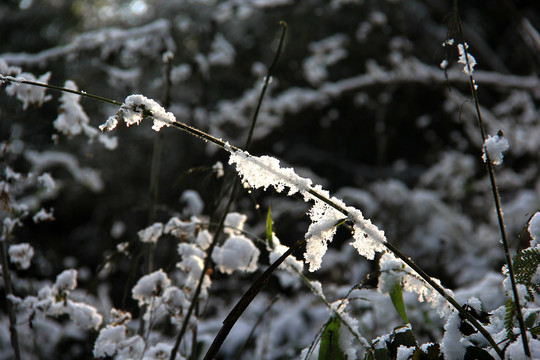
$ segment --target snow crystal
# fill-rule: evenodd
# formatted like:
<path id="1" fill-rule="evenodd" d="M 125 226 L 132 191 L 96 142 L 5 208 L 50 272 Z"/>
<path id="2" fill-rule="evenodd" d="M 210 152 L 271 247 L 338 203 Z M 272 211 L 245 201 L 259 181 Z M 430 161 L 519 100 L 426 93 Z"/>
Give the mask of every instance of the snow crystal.
<path id="1" fill-rule="evenodd" d="M 15 264 L 19 267 L 24 270 L 28 269 L 30 266 L 31 260 L 34 255 L 34 249 L 30 244 L 26 243 L 19 244 L 15 244 L 10 246 L 8 252 L 10 257 L 10 261 Z"/>
<path id="2" fill-rule="evenodd" d="M 78 271 L 74 269 L 67 269 L 69 270 L 64 270 L 62 273 L 57 276 L 56 281 L 54 287 L 60 291 L 71 290 L 75 289 L 77 286 L 77 281 Z"/>
<path id="3" fill-rule="evenodd" d="M 531 243 L 531 247 L 540 245 L 540 212 L 536 212 L 530 220 L 528 226 L 528 230 L 533 241 Z"/>
<path id="4" fill-rule="evenodd" d="M 402 261 L 387 253 L 382 255 L 379 263 L 381 274 L 379 278 L 378 287 L 379 291 L 384 294 L 388 293 L 392 290 L 396 283 L 401 284 L 402 276 L 402 271 L 406 265 Z"/>
<path id="5" fill-rule="evenodd" d="M 507 139 L 498 135 L 492 136 L 488 134 L 488 138 L 485 140 L 483 148 L 484 153 L 482 157 L 485 162 L 487 161 L 486 153 L 488 154 L 489 158 L 493 163 L 493 164 L 498 165 L 502 164 L 503 158 L 503 152 L 509 148 L 509 144 Z"/>
<path id="6" fill-rule="evenodd" d="M 458 44 L 459 57 L 458 62 L 464 65 L 463 68 L 463 72 L 468 75 L 472 75 L 474 71 L 474 66 L 477 64 L 475 59 L 467 50 L 467 59 L 465 56 L 466 51 L 465 50 L 469 47 L 467 43 L 466 42 L 464 47 L 463 44 Z"/>
<path id="7" fill-rule="evenodd" d="M 15 82 L 6 87 L 6 93 L 11 96 L 16 96 L 23 104 L 23 109 L 26 110 L 30 104 L 40 106 L 53 98 L 49 95 L 45 95 L 46 88 L 32 85 Z M 34 75 L 30 73 L 23 72 L 14 79 L 16 81 L 27 80 L 25 81 L 39 82 L 45 84 L 49 81 L 51 74 L 49 71 L 36 79 Z"/>
<path id="8" fill-rule="evenodd" d="M 225 227 L 224 230 L 225 233 L 233 235 L 234 234 L 240 234 L 240 231 L 243 230 L 244 224 L 247 219 L 246 215 L 235 212 L 232 212 L 227 214 L 224 222 Z"/>
<path id="9" fill-rule="evenodd" d="M 32 218 L 35 224 L 36 223 L 43 221 L 54 221 L 55 219 L 53 214 L 53 210 L 51 209 L 48 211 L 43 208 L 41 208 Z"/>
<path id="10" fill-rule="evenodd" d="M 349 213 L 349 219 L 354 223 L 353 228 L 354 232 L 352 237 L 356 240 L 350 244 L 357 250 L 359 254 L 370 260 L 374 259 L 375 252 L 380 252 L 386 249 L 384 245 L 386 238 L 383 231 L 377 228 L 369 219 L 365 219 L 361 211 L 350 207 L 347 209 Z"/>
<path id="11" fill-rule="evenodd" d="M 151 243 L 156 244 L 159 239 L 163 233 L 163 224 L 158 222 L 157 222 L 142 230 L 138 231 L 138 236 L 141 241 L 147 243 Z"/>
<path id="12" fill-rule="evenodd" d="M 135 124 L 139 125 L 143 118 L 149 116 L 153 118 L 153 123 L 152 130 L 159 131 L 164 126 L 171 126 L 172 123 L 176 122 L 176 118 L 172 113 L 168 112 L 155 101 L 139 94 L 135 94 L 127 97 L 116 115 L 107 119 L 106 123 L 99 126 L 101 131 L 112 131 L 117 125 L 119 120 L 123 120 L 126 124 L 128 126 Z"/>
<path id="13" fill-rule="evenodd" d="M 140 306 L 144 304 L 150 304 L 153 297 L 162 295 L 164 290 L 170 285 L 170 281 L 166 273 L 161 269 L 160 269 L 152 273 L 144 276 L 142 276 L 132 290 L 132 295 L 133 299 L 138 300 Z"/>
<path id="14" fill-rule="evenodd" d="M 236 270 L 248 272 L 254 272 L 257 268 L 257 263 L 260 251 L 255 246 L 251 240 L 243 236 L 230 236 L 225 242 L 222 247 L 216 246 L 212 255 L 212 260 L 216 263 L 218 270 L 229 275 Z"/>
<path id="15" fill-rule="evenodd" d="M 336 225 L 339 220 L 343 218 L 343 214 L 342 214 L 322 201 L 316 201 L 315 203 L 309 212 L 312 221 L 305 236 L 307 238 L 306 251 L 304 255 L 304 259 L 309 266 L 309 271 L 313 272 L 320 268 L 323 256 L 327 250 L 327 245 L 332 239 L 337 230 Z"/>
<path id="16" fill-rule="evenodd" d="M 103 132 L 107 132 L 111 131 L 115 128 L 116 128 L 118 124 L 118 120 L 116 116 L 110 116 L 103 125 L 99 125 L 99 129 Z"/>
<path id="17" fill-rule="evenodd" d="M 293 168 L 282 168 L 278 159 L 268 156 L 257 157 L 243 151 L 236 151 L 230 150 L 229 164 L 235 164 L 237 171 L 248 185 L 253 188 L 262 188 L 266 190 L 269 186 L 273 186 L 277 192 L 282 192 L 286 186 L 289 188 L 289 196 L 299 191 L 303 192 L 307 190 L 312 183 L 310 179 L 300 177 L 295 173 Z"/>

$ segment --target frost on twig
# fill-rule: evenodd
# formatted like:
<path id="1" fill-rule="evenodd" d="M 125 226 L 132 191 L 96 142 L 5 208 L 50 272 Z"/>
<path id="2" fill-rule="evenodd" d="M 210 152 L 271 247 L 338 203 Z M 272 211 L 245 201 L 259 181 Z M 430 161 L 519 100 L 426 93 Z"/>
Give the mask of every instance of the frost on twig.
<path id="1" fill-rule="evenodd" d="M 454 313 L 454 310 L 448 301 L 432 287 L 427 285 L 425 281 L 417 276 L 412 269 L 401 260 L 390 253 L 385 253 L 380 260 L 381 275 L 379 280 L 378 289 L 381 293 L 388 293 L 396 283 L 400 283 L 405 291 L 416 293 L 420 302 L 426 302 L 430 303 L 432 307 L 436 309 L 441 318 L 446 317 Z M 432 278 L 445 292 L 449 297 L 455 297 L 452 291 L 443 287 L 438 279 Z"/>
<path id="2" fill-rule="evenodd" d="M 485 140 L 483 148 L 483 154 L 482 159 L 483 157 L 484 162 L 487 162 L 489 156 L 489 160 L 493 162 L 493 164 L 498 165 L 502 164 L 503 158 L 503 152 L 509 148 L 509 144 L 507 139 L 505 137 L 498 135 L 493 136 L 489 135 L 487 139 Z"/>
<path id="3" fill-rule="evenodd" d="M 463 44 L 465 45 L 461 44 L 456 45 L 458 46 L 459 56 L 458 63 L 463 64 L 463 72 L 468 75 L 472 75 L 474 71 L 474 67 L 476 64 L 476 59 L 465 49 L 468 49 L 468 45 L 467 43 Z"/>
<path id="4" fill-rule="evenodd" d="M 135 124 L 139 125 L 145 117 L 152 117 L 154 122 L 152 129 L 158 132 L 164 126 L 169 126 L 177 120 L 172 113 L 167 111 L 155 101 L 142 95 L 136 94 L 127 97 L 116 115 L 109 117 L 105 123 L 99 126 L 100 130 L 104 132 L 113 130 L 117 126 L 119 121 L 124 121 L 127 126 Z"/>
<path id="5" fill-rule="evenodd" d="M 309 266 L 309 271 L 315 271 L 320 268 L 322 257 L 326 252 L 328 242 L 332 240 L 338 223 L 345 218 L 353 222 L 354 236 L 355 241 L 351 243 L 361 255 L 369 259 L 373 259 L 375 252 L 386 249 L 383 244 L 386 240 L 384 233 L 372 224 L 370 220 L 364 218 L 361 211 L 345 205 L 341 200 L 331 196 L 319 186 L 312 186 L 312 180 L 298 176 L 292 168 L 282 168 L 277 159 L 269 156 L 253 156 L 243 151 L 236 151 L 227 146 L 226 148 L 231 154 L 229 160 L 229 164 L 235 164 L 237 170 L 246 185 L 253 188 L 261 188 L 266 189 L 271 186 L 281 193 L 287 187 L 289 196 L 299 192 L 303 195 L 304 199 L 314 201 L 314 205 L 309 212 L 312 222 L 305 236 L 308 240 L 304 257 Z"/>

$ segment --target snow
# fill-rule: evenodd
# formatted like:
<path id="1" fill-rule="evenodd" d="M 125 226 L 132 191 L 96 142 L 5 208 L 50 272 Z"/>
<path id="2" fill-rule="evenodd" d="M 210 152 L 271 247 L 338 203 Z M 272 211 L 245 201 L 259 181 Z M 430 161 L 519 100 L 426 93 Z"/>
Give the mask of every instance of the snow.
<path id="1" fill-rule="evenodd" d="M 103 134 L 99 134 L 98 130 L 90 125 L 90 119 L 80 104 L 80 95 L 67 92 L 63 92 L 60 101 L 59 114 L 57 118 L 53 123 L 56 130 L 69 137 L 81 134 L 81 133 L 87 136 L 91 141 L 97 138 L 107 149 L 112 150 L 116 148 L 117 144 L 117 139 Z M 75 82 L 71 80 L 67 80 L 64 85 L 65 88 L 76 91 L 79 90 Z"/>
<path id="2" fill-rule="evenodd" d="M 354 222 L 353 231 L 353 237 L 355 241 L 350 244 L 357 250 L 359 254 L 370 260 L 374 258 L 376 252 L 380 252 L 386 249 L 384 245 L 386 238 L 383 231 L 379 230 L 370 220 L 364 218 L 360 210 L 348 207 L 349 219 Z"/>
<path id="3" fill-rule="evenodd" d="M 93 351 L 93 356 L 101 358 L 116 355 L 115 359 L 120 359 L 124 360 L 131 359 L 139 359 L 144 349 L 144 340 L 138 335 L 127 338 L 128 330 L 125 325 L 108 325 L 101 330 L 95 343 Z"/>
<path id="4" fill-rule="evenodd" d="M 502 164 L 503 158 L 503 152 L 507 151 L 509 147 L 508 140 L 504 137 L 497 135 L 494 136 L 488 135 L 488 138 L 485 140 L 483 148 L 484 153 L 482 158 L 486 163 L 487 159 L 486 152 L 493 164 L 498 165 Z"/>
<path id="5" fill-rule="evenodd" d="M 36 223 L 43 221 L 54 221 L 55 219 L 53 213 L 53 208 L 48 211 L 46 209 L 42 208 L 32 217 L 32 220 Z"/>
<path id="6" fill-rule="evenodd" d="M 15 218 L 16 219 L 13 219 L 9 217 L 5 217 L 2 221 L 3 227 L 2 236 L 0 240 L 3 241 L 9 238 L 9 237 L 13 232 L 15 226 L 20 226 L 22 225 L 19 219 Z"/>
<path id="7" fill-rule="evenodd" d="M 74 178 L 78 182 L 86 186 L 91 190 L 95 192 L 99 192 L 103 189 L 104 185 L 98 172 L 92 169 L 83 167 L 80 166 L 77 158 L 71 154 L 50 150 L 39 152 L 31 150 L 26 150 L 24 154 L 26 158 L 32 165 L 32 172 L 40 173 L 45 169 L 56 165 L 60 165 L 66 168 Z"/>
<path id="8" fill-rule="evenodd" d="M 188 64 L 180 64 L 180 65 L 173 67 L 171 71 L 171 80 L 174 85 L 178 84 L 185 81 L 186 80 L 192 75 L 192 69 L 190 65 Z"/>
<path id="9" fill-rule="evenodd" d="M 303 62 L 302 66 L 304 75 L 307 81 L 312 85 L 317 86 L 323 82 L 328 76 L 328 72 L 327 67 L 335 64 L 341 60 L 347 57 L 348 53 L 344 47 L 348 41 L 348 37 L 344 34 L 336 34 L 319 41 L 310 43 L 308 47 L 312 55 L 306 58 Z"/>
<path id="10" fill-rule="evenodd" d="M 477 64 L 475 58 L 470 54 L 468 50 L 467 51 L 465 50 L 469 47 L 467 43 L 466 42 L 464 47 L 462 43 L 457 45 L 459 53 L 459 57 L 458 62 L 459 63 L 464 65 L 462 70 L 466 74 L 471 76 L 474 71 L 474 66 Z M 465 57 L 465 53 L 467 53 L 467 57 Z"/>
<path id="11" fill-rule="evenodd" d="M 10 261 L 18 267 L 24 270 L 29 269 L 31 261 L 34 255 L 34 249 L 30 244 L 26 243 L 21 243 L 17 244 L 10 245 L 8 252 L 10 257 Z"/>
<path id="12" fill-rule="evenodd" d="M 470 341 L 465 338 L 463 338 L 463 334 L 460 332 L 459 328 L 461 321 L 458 313 L 454 313 L 448 320 L 444 327 L 445 333 L 440 348 L 442 353 L 447 360 L 459 360 L 463 359 L 466 351 L 466 347 L 470 345 Z"/>
<path id="13" fill-rule="evenodd" d="M 216 246 L 212 255 L 212 259 L 216 264 L 218 270 L 224 273 L 229 274 L 235 271 L 254 272 L 257 268 L 257 264 L 260 251 L 255 246 L 252 241 L 245 237 L 240 235 L 228 237 L 223 246 Z"/>
<path id="14" fill-rule="evenodd" d="M 134 94 L 127 97 L 115 116 L 109 117 L 105 123 L 99 126 L 101 131 L 111 131 L 117 126 L 119 121 L 123 120 L 127 126 L 135 125 L 139 125 L 145 117 L 150 116 L 153 118 L 153 123 L 152 130 L 159 131 L 164 126 L 170 127 L 172 123 L 176 122 L 176 118 L 172 113 L 168 112 L 155 101 L 139 94 Z"/>
<path id="15" fill-rule="evenodd" d="M 211 45 L 211 50 L 207 57 L 209 64 L 214 66 L 218 65 L 223 66 L 230 66 L 234 64 L 235 56 L 235 52 L 234 48 L 221 33 L 217 33 Z"/>
<path id="16" fill-rule="evenodd" d="M 217 161 L 212 167 L 212 169 L 216 174 L 216 178 L 218 179 L 224 176 L 224 172 L 223 165 L 221 161 Z"/>
<path id="17" fill-rule="evenodd" d="M 157 296 L 161 296 L 166 288 L 170 285 L 170 281 L 166 273 L 161 269 L 160 269 L 152 273 L 144 276 L 139 279 L 137 283 L 132 290 L 132 295 L 133 299 L 138 301 L 140 306 L 145 305 L 143 304 L 150 305 L 152 302 L 152 298 Z"/>
<path id="18" fill-rule="evenodd" d="M 140 240 L 141 241 L 145 243 L 149 243 L 156 244 L 163 233 L 163 224 L 158 222 L 157 222 L 146 228 L 141 230 L 137 233 Z"/>
<path id="19" fill-rule="evenodd" d="M 235 164 L 237 172 L 241 175 L 243 181 L 253 188 L 263 188 L 265 191 L 268 187 L 273 186 L 277 192 L 282 192 L 287 186 L 289 189 L 288 196 L 300 191 L 304 192 L 309 188 L 312 183 L 310 179 L 300 177 L 295 173 L 293 168 L 282 168 L 278 159 L 268 156 L 260 156 L 262 157 L 253 156 L 244 151 L 231 151 L 230 152 L 229 164 Z"/>
<path id="20" fill-rule="evenodd" d="M 180 197 L 180 201 L 184 206 L 182 213 L 184 216 L 188 217 L 192 215 L 199 215 L 203 212 L 204 208 L 204 203 L 201 198 L 197 191 L 193 190 L 185 190 Z"/>
<path id="21" fill-rule="evenodd" d="M 243 229 L 246 219 L 247 221 L 247 216 L 243 214 L 237 212 L 227 213 L 224 223 L 225 227 L 223 231 L 227 234 L 234 235 L 239 235 Z"/>
<path id="22" fill-rule="evenodd" d="M 13 80 L 14 82 L 6 87 L 6 93 L 12 96 L 16 96 L 23 104 L 23 109 L 26 110 L 31 105 L 40 106 L 44 103 L 52 99 L 52 95 L 45 95 L 46 88 L 15 82 L 18 81 L 26 81 L 37 82 L 47 84 L 51 75 L 50 71 L 37 78 L 34 75 L 30 73 L 23 72 L 14 79 Z"/>
<path id="23" fill-rule="evenodd" d="M 379 262 L 379 265 L 381 273 L 378 284 L 378 289 L 381 293 L 386 294 L 390 292 L 393 288 L 396 283 L 401 284 L 402 278 L 402 272 L 405 266 L 405 265 L 401 260 L 394 257 L 386 253 L 382 255 L 382 256 Z"/>
<path id="24" fill-rule="evenodd" d="M 37 182 L 45 188 L 47 193 L 53 193 L 56 188 L 56 184 L 54 178 L 47 172 L 46 172 L 41 175 L 37 177 Z"/>
<path id="25" fill-rule="evenodd" d="M 344 217 L 342 213 L 329 206 L 321 201 L 315 201 L 315 203 L 309 212 L 310 217 L 312 221 L 305 236 L 307 240 L 304 258 L 307 264 L 309 264 L 309 271 L 313 272 L 317 270 L 321 267 L 322 258 L 326 252 L 328 242 L 332 241 L 337 229 L 336 224 Z"/>
<path id="26" fill-rule="evenodd" d="M 527 331 L 527 336 L 529 345 L 529 349 L 531 353 L 531 357 L 526 356 L 524 350 L 522 341 L 521 336 L 518 336 L 517 339 L 508 346 L 505 353 L 505 358 L 509 360 L 525 360 L 536 359 L 540 358 L 540 340 L 536 339 Z"/>
<path id="27" fill-rule="evenodd" d="M 55 289 L 60 290 L 58 291 L 64 292 L 67 290 L 74 290 L 77 286 L 77 281 L 78 271 L 74 269 L 65 270 L 57 276 L 56 281 L 54 285 Z"/>
<path id="28" fill-rule="evenodd" d="M 411 358 L 413 354 L 416 349 L 415 347 L 407 347 L 401 344 L 397 350 L 396 360 L 407 360 Z"/>
<path id="29" fill-rule="evenodd" d="M 539 245 L 540 243 L 540 212 L 536 212 L 529 221 L 528 230 L 531 237 L 532 238 L 531 247 L 535 247 Z"/>
<path id="30" fill-rule="evenodd" d="M 206 250 L 211 244 L 213 237 L 211 233 L 207 230 L 205 229 L 201 231 L 197 234 L 196 242 L 195 240 L 197 246 L 203 250 Z"/>

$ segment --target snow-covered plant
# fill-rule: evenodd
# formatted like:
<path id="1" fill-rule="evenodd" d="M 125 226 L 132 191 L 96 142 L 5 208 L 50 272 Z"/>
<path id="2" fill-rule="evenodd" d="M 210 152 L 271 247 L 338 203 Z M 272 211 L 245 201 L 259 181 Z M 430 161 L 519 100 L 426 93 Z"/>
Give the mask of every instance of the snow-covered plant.
<path id="1" fill-rule="evenodd" d="M 312 1 L 301 5 L 289 0 L 172 2 L 163 0 L 107 3 L 80 2 L 69 9 L 80 18 L 78 32 L 58 36 L 58 23 L 40 29 L 41 37 L 60 40 L 55 48 L 21 53 L 8 35 L 8 50 L 0 55 L 0 80 L 8 96 L 0 96 L 0 166 L 0 237 L 5 314 L 0 311 L 0 358 L 38 358 L 63 356 L 126 359 L 177 359 L 221 356 L 225 358 L 310 358 L 358 359 L 521 358 L 538 355 L 540 316 L 535 297 L 539 293 L 538 208 L 538 76 L 509 74 L 516 68 L 530 70 L 518 56 L 501 57 L 507 36 L 494 36 L 502 45 L 480 39 L 478 26 L 469 27 L 464 40 L 459 19 L 451 22 L 443 63 L 433 65 L 433 40 L 417 42 L 415 37 L 442 36 L 445 26 L 429 20 L 435 10 L 421 2 Z M 287 64 L 261 64 L 272 41 L 265 20 L 280 15 L 306 28 L 288 37 Z M 534 23 L 524 18 L 519 35 L 534 54 L 540 46 Z M 202 139 L 210 145 L 171 138 L 167 127 L 175 127 Z M 47 2 L 20 1 L 20 17 L 30 9 L 52 6 Z M 126 99 L 120 102 L 79 90 L 79 86 Z M 84 103 L 84 97 L 104 101 L 116 109 Z M 490 210 L 488 180 L 496 203 L 496 218 Z M 514 255 L 509 245 L 520 230 L 519 249 Z M 266 207 L 275 209 L 264 225 L 261 214 Z M 481 107 L 478 99 L 479 83 L 487 98 Z M 467 102 L 461 90 L 470 87 L 472 100 Z M 417 96 L 426 106 L 410 106 Z M 481 164 L 488 168 L 488 177 L 480 173 Z M 12 25 L 7 33 L 22 35 Z M 500 237 L 504 252 L 494 245 Z M 64 91 L 57 98 L 49 89 Z M 47 83 L 65 83 L 62 89 Z M 304 168 L 283 163 L 306 164 Z M 501 198 L 505 200 L 504 223 Z"/>

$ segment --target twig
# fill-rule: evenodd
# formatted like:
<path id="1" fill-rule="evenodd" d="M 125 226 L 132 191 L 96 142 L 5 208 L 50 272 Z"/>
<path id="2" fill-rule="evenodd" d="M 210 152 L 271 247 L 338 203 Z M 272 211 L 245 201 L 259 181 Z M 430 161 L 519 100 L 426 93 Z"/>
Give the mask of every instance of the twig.
<path id="1" fill-rule="evenodd" d="M 266 284 L 272 274 L 286 258 L 303 245 L 306 241 L 305 238 L 298 241 L 293 245 L 279 258 L 267 268 L 251 286 L 233 308 L 223 322 L 223 324 L 220 330 L 214 339 L 203 360 L 211 360 L 216 356 L 221 346 L 236 322 L 255 297 Z"/>
<path id="2" fill-rule="evenodd" d="M 514 301 L 516 305 L 516 309 L 517 317 L 520 328 L 522 341 L 525 354 L 529 357 L 531 356 L 527 336 L 527 332 L 521 308 L 513 267 L 504 220 L 500 195 L 496 181 L 494 168 L 487 149 L 484 149 L 486 168 L 489 176 L 492 193 L 494 199 L 501 237 L 513 293 Z M 466 64 L 468 71 L 470 88 L 474 103 L 478 122 L 480 129 L 483 142 L 484 144 L 486 139 L 486 134 L 480 110 L 476 85 L 475 81 L 472 74 L 472 69 L 469 62 L 469 56 L 464 38 L 463 32 L 457 6 L 457 0 L 454 0 L 454 9 L 460 37 L 462 41 Z"/>

